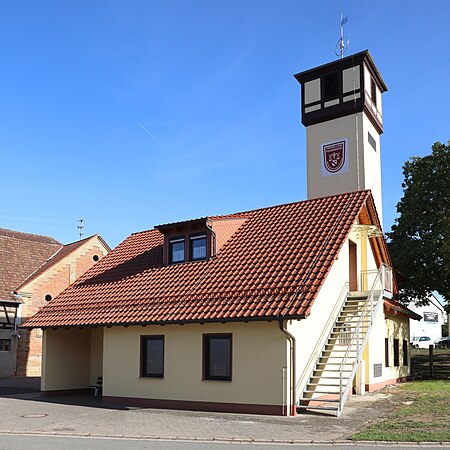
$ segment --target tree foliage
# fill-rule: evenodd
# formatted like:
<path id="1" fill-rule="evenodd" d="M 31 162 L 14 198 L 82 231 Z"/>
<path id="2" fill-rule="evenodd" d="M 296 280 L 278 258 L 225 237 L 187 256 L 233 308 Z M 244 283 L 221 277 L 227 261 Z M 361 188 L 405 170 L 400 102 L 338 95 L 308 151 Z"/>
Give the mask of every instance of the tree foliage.
<path id="1" fill-rule="evenodd" d="M 388 236 L 389 240 L 389 248 L 395 269 L 406 278 L 403 282 L 399 280 L 401 291 L 400 300 L 406 302 L 413 301 L 419 305 L 427 304 L 427 297 L 432 291 L 436 291 L 444 297 L 449 308 L 450 292 L 450 140 L 447 145 L 437 142 L 432 146 L 432 153 L 424 157 L 411 157 L 403 167 L 404 182 L 402 183 L 403 191 L 403 197 L 397 205 L 397 211 L 399 215 Z"/>

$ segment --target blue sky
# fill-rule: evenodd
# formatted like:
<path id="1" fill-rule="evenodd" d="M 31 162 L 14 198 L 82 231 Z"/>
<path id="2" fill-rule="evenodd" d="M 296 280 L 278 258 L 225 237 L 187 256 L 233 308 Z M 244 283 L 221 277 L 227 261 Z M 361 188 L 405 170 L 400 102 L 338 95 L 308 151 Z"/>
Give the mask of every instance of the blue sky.
<path id="1" fill-rule="evenodd" d="M 344 32 L 351 38 L 348 54 L 369 49 L 390 91 L 384 94 L 384 133 L 381 140 L 384 229 L 388 231 L 396 216 L 395 207 L 401 196 L 402 164 L 411 156 L 428 154 L 433 142 L 449 140 L 450 3 L 444 0 L 427 3 L 416 1 L 299 1 L 282 0 L 172 1 L 1 1 L 0 17 L 1 85 L 0 122 L 1 167 L 3 176 L 0 209 L 0 227 L 53 236 L 66 244 L 78 239 L 77 218 L 86 219 L 85 236 L 99 232 L 113 247 L 132 232 L 148 229 L 160 223 L 256 208 L 306 199 L 306 132 L 300 123 L 299 86 L 293 74 L 336 59 L 334 49 L 339 36 L 339 17 L 341 10 L 350 18 Z"/>

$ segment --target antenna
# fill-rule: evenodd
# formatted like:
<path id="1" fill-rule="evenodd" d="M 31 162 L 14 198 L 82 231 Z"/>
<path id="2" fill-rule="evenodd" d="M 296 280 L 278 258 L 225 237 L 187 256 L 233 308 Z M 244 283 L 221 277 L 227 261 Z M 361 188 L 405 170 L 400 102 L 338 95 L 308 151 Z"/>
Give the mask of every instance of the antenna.
<path id="1" fill-rule="evenodd" d="M 79 219 L 78 221 L 79 225 L 77 227 L 79 230 L 79 240 L 81 240 L 84 234 L 83 232 L 85 219 Z"/>
<path id="2" fill-rule="evenodd" d="M 348 21 L 348 17 L 343 17 L 343 13 L 341 11 L 340 22 L 340 36 L 339 40 L 336 45 L 335 53 L 336 55 L 341 57 L 341 60 L 344 56 L 344 54 L 347 49 L 349 45 L 349 38 L 343 34 L 343 25 L 345 25 Z"/>

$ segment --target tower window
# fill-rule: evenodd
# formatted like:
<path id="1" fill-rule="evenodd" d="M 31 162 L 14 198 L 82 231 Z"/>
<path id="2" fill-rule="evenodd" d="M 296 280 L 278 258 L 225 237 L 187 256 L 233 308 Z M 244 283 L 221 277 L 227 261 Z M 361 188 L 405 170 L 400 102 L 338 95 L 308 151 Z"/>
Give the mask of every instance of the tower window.
<path id="1" fill-rule="evenodd" d="M 372 135 L 371 135 L 369 131 L 368 134 L 368 141 L 371 146 L 372 146 L 375 151 L 376 151 L 377 147 L 376 149 L 376 142 Z"/>
<path id="2" fill-rule="evenodd" d="M 339 75 L 337 72 L 324 76 L 323 82 L 324 80 L 324 101 L 325 101 L 337 98 L 339 95 Z"/>
<path id="3" fill-rule="evenodd" d="M 185 241 L 184 237 L 180 238 L 175 238 L 170 240 L 169 243 L 169 262 L 172 263 L 184 262 L 185 260 Z"/>
<path id="4" fill-rule="evenodd" d="M 45 296 L 45 300 L 48 302 L 52 300 L 52 296 L 50 294 L 46 294 Z"/>
<path id="5" fill-rule="evenodd" d="M 372 101 L 375 106 L 377 105 L 376 90 L 376 84 L 373 78 L 371 80 L 371 97 Z"/>

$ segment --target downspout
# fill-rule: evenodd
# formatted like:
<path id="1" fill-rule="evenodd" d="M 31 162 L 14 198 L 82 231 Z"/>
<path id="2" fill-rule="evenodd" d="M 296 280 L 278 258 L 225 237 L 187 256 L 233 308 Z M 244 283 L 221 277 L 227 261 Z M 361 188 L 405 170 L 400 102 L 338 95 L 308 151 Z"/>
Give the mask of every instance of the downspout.
<path id="1" fill-rule="evenodd" d="M 212 227 L 211 228 L 210 222 L 207 221 L 206 223 L 206 227 L 211 233 L 213 237 L 212 248 L 211 254 L 211 258 L 214 258 L 216 255 L 217 250 L 216 249 L 216 234 Z"/>
<path id="2" fill-rule="evenodd" d="M 278 316 L 278 322 L 280 330 L 284 333 L 289 341 L 290 345 L 290 364 L 291 368 L 290 385 L 290 402 L 291 408 L 290 415 L 296 415 L 296 340 L 294 336 L 285 328 L 284 323 L 283 316 Z"/>

